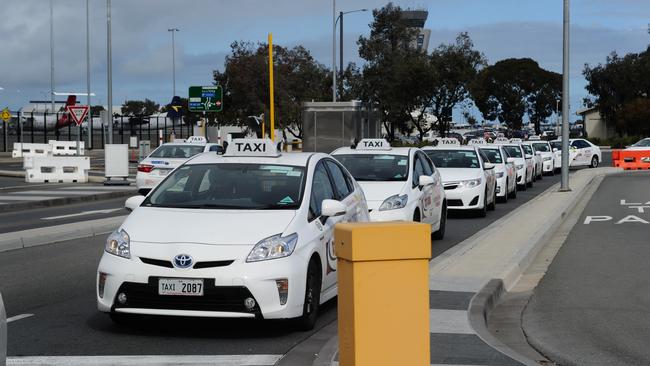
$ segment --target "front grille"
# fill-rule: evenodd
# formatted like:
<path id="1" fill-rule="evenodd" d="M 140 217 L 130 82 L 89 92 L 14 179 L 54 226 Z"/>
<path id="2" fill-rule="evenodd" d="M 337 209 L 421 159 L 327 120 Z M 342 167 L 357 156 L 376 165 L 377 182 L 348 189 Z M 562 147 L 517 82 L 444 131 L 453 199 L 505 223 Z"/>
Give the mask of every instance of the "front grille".
<path id="1" fill-rule="evenodd" d="M 197 262 L 192 268 L 196 269 L 211 268 L 228 266 L 234 262 L 234 260 L 224 260 L 222 261 L 211 261 Z M 157 266 L 168 268 L 173 268 L 172 262 L 168 260 L 163 260 L 141 257 L 140 256 L 140 260 L 144 263 Z"/>
<path id="2" fill-rule="evenodd" d="M 152 265 L 164 267 L 169 268 L 173 268 L 172 262 L 170 261 L 161 260 L 149 258 L 140 257 L 140 260 L 144 263 Z"/>
<path id="3" fill-rule="evenodd" d="M 247 313 L 252 313 L 257 316 L 261 316 L 261 312 L 256 299 L 256 304 L 254 308 L 249 310 L 244 306 L 244 300 L 249 297 L 254 298 L 248 289 L 243 286 L 215 286 L 215 279 L 204 279 L 204 296 L 180 296 L 158 295 L 158 277 L 150 277 L 147 284 L 126 282 L 121 285 L 116 296 L 122 293 L 126 294 L 127 302 L 123 305 L 114 300 L 115 308 L 135 308 L 177 310 L 212 311 Z"/>
<path id="4" fill-rule="evenodd" d="M 458 183 L 447 183 L 449 184 L 445 184 L 444 187 L 445 190 L 452 190 L 457 188 L 458 187 Z"/>
<path id="5" fill-rule="evenodd" d="M 195 269 L 209 268 L 220 267 L 228 266 L 234 262 L 234 260 L 226 260 L 222 261 L 210 261 L 198 262 L 192 267 Z"/>
<path id="6" fill-rule="evenodd" d="M 448 207 L 462 207 L 463 205 L 463 204 L 462 200 L 458 199 L 448 199 L 447 202 Z"/>

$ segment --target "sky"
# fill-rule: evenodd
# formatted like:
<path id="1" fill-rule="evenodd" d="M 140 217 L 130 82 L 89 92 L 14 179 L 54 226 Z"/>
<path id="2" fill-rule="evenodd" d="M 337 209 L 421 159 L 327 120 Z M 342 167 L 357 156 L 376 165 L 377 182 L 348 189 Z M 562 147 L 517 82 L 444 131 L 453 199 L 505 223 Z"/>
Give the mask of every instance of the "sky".
<path id="1" fill-rule="evenodd" d="M 124 100 L 150 98 L 161 104 L 169 103 L 172 95 L 172 53 L 170 28 L 176 28 L 176 94 L 186 96 L 189 85 L 209 85 L 212 81 L 212 70 L 221 69 L 231 43 L 238 40 L 266 42 L 268 32 L 273 32 L 274 43 L 289 47 L 300 44 L 308 48 L 319 62 L 329 66 L 332 62 L 332 0 L 112 0 L 112 47 L 113 105 L 120 105 Z M 426 9 L 429 13 L 425 27 L 432 30 L 429 48 L 453 41 L 458 32 L 468 32 L 478 50 L 484 53 L 490 64 L 506 58 L 532 57 L 545 69 L 562 72 L 562 0 L 398 0 L 393 2 L 403 8 Z M 31 100 L 49 100 L 50 82 L 50 29 L 48 0 L 3 0 L 3 14 L 0 29 L 0 107 L 19 108 Z M 586 63 L 593 65 L 603 63 L 612 50 L 621 54 L 644 51 L 649 44 L 650 1 L 646 0 L 571 0 L 571 108 L 574 112 L 582 106 L 582 98 L 587 96 L 582 71 Z M 55 92 L 86 92 L 86 0 L 54 0 L 54 59 Z M 91 91 L 96 94 L 92 104 L 107 104 L 107 52 L 106 0 L 90 0 L 90 43 Z M 360 35 L 367 35 L 372 18 L 371 11 L 345 15 L 344 61 L 361 63 L 356 42 Z M 388 2 L 377 0 L 337 0 L 336 11 L 347 11 L 366 8 L 370 10 L 384 6 Z"/>

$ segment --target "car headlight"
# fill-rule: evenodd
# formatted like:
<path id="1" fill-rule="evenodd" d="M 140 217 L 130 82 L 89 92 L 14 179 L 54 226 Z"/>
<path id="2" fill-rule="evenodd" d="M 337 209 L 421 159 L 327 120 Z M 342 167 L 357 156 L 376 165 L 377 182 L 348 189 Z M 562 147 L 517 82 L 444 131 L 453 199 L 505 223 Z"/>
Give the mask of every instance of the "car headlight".
<path id="1" fill-rule="evenodd" d="M 247 257 L 246 262 L 254 262 L 275 259 L 286 257 L 292 254 L 298 241 L 298 235 L 294 233 L 283 238 L 280 233 L 262 240 L 255 245 Z"/>
<path id="2" fill-rule="evenodd" d="M 497 178 L 501 178 L 505 176 L 503 175 L 506 173 L 502 172 L 497 172 L 496 175 Z"/>
<path id="3" fill-rule="evenodd" d="M 517 164 L 516 166 L 516 170 L 520 170 L 524 168 L 524 165 L 522 164 Z"/>
<path id="4" fill-rule="evenodd" d="M 121 257 L 129 259 L 131 258 L 130 249 L 130 238 L 127 232 L 123 230 L 116 230 L 109 235 L 106 241 L 105 252 Z"/>
<path id="5" fill-rule="evenodd" d="M 404 207 L 406 206 L 408 200 L 408 196 L 406 195 L 395 195 L 386 199 L 381 205 L 379 209 L 379 211 L 385 211 L 403 208 Z"/>
<path id="6" fill-rule="evenodd" d="M 476 179 L 462 181 L 460 182 L 460 186 L 470 188 L 478 186 L 481 184 L 482 180 L 483 179 L 480 178 Z"/>

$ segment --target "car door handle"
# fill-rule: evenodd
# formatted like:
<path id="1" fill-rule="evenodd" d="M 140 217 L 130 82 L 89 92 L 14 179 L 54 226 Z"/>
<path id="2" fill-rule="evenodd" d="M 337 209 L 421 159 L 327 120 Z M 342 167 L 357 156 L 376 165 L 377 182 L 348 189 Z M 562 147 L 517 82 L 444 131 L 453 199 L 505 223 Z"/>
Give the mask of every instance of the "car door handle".
<path id="1" fill-rule="evenodd" d="M 325 235 L 324 235 L 320 237 L 319 240 L 322 241 L 325 239 Z"/>

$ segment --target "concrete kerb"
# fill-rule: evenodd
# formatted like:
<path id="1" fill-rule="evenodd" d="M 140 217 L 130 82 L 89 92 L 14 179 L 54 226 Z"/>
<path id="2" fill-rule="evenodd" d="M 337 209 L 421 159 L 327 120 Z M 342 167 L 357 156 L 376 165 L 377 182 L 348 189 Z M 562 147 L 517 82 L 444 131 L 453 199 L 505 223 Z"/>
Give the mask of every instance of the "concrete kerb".
<path id="1" fill-rule="evenodd" d="M 106 234 L 111 232 L 120 226 L 126 216 L 113 217 L 79 222 L 40 228 L 18 231 L 4 234 L 0 234 L 0 252 L 52 244 L 69 240 Z"/>
<path id="2" fill-rule="evenodd" d="M 475 295 L 471 300 L 468 315 L 470 324 L 480 338 L 492 347 L 511 358 L 526 365 L 539 365 L 536 361 L 528 358 L 513 350 L 491 334 L 487 328 L 487 321 L 492 311 L 509 288 L 516 283 L 518 279 L 539 253 L 552 235 L 560 226 L 564 218 L 578 202 L 586 198 L 589 193 L 593 194 L 595 190 L 593 184 L 599 185 L 603 177 L 621 171 L 617 169 L 606 168 L 590 174 L 591 178 L 579 187 L 574 187 L 572 198 L 564 202 L 562 213 L 548 216 L 544 222 L 549 224 L 545 230 L 537 231 L 531 241 L 531 245 L 522 247 L 515 255 L 516 260 L 511 267 L 503 272 L 501 278 L 495 278 L 488 281 Z M 556 186 L 553 186 L 538 198 L 554 190 Z"/>

